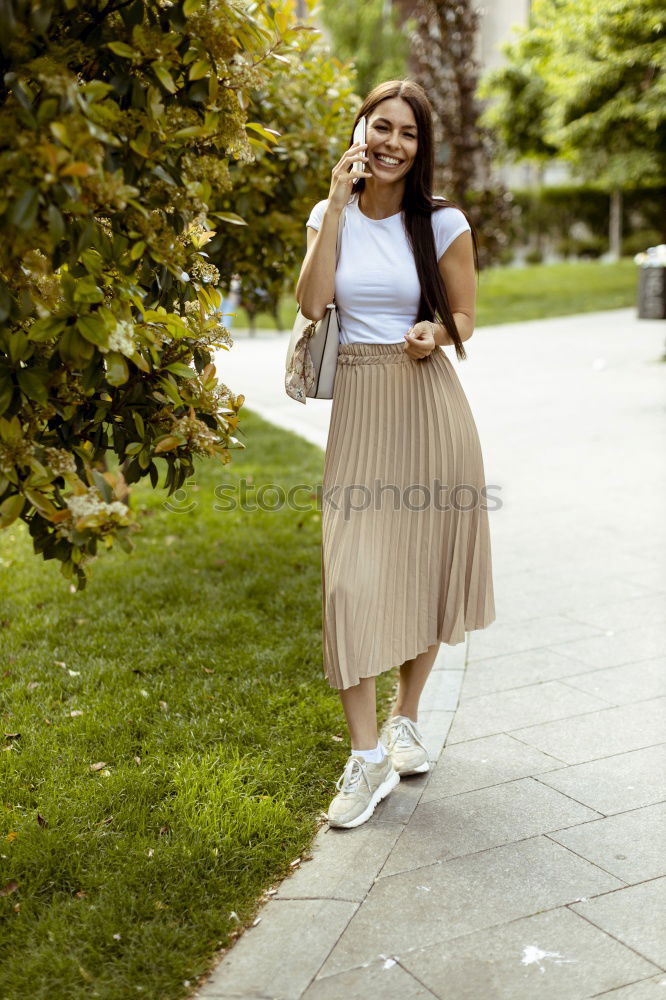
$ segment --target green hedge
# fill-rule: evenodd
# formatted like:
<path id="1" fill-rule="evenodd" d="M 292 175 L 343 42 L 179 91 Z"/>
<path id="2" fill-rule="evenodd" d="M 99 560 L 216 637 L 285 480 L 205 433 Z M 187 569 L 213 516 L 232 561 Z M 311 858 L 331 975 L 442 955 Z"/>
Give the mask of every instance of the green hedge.
<path id="1" fill-rule="evenodd" d="M 512 193 L 517 210 L 515 222 L 514 242 L 525 244 L 538 232 L 560 241 L 556 247 L 559 252 L 587 255 L 604 252 L 608 241 L 609 193 L 587 186 L 564 185 L 539 189 L 513 189 Z M 622 216 L 623 254 L 633 254 L 649 245 L 666 241 L 664 221 L 666 217 L 666 194 L 659 188 L 638 188 L 623 193 Z M 575 222 L 583 222 L 591 232 L 590 239 L 576 240 L 571 235 L 570 230 Z"/>

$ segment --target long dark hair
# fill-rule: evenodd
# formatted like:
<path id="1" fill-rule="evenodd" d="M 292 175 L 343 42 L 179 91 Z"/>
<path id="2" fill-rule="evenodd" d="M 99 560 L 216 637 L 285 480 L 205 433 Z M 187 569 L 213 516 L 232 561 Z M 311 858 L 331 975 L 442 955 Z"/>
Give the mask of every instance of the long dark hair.
<path id="1" fill-rule="evenodd" d="M 378 85 L 368 94 L 358 111 L 353 127 L 349 145 L 353 142 L 353 131 L 361 116 L 370 114 L 381 101 L 397 97 L 403 99 L 411 106 L 418 128 L 418 151 L 413 165 L 406 177 L 402 208 L 407 235 L 413 254 L 421 288 L 421 296 L 415 324 L 424 320 L 443 323 L 453 342 L 458 360 L 466 360 L 466 354 L 450 308 L 446 287 L 439 270 L 431 217 L 432 212 L 440 208 L 452 206 L 462 211 L 470 225 L 473 244 L 474 265 L 478 280 L 478 245 L 474 228 L 465 210 L 447 199 L 433 198 L 434 154 L 432 108 L 425 91 L 414 81 L 405 79 L 387 81 Z M 362 178 L 355 183 L 354 192 L 360 194 L 366 183 Z"/>

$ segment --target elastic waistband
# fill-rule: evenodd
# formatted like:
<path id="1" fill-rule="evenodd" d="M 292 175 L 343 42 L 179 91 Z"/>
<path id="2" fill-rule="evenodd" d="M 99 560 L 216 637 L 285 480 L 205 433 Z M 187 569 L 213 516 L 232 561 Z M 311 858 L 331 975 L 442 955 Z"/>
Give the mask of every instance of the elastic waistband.
<path id="1" fill-rule="evenodd" d="M 350 343 L 339 343 L 338 348 L 338 364 L 349 364 L 414 363 L 415 359 L 409 357 L 405 350 L 405 342 L 389 343 L 375 343 L 354 342 Z M 432 358 L 441 348 L 437 347 L 429 356 L 418 361 L 426 361 Z"/>

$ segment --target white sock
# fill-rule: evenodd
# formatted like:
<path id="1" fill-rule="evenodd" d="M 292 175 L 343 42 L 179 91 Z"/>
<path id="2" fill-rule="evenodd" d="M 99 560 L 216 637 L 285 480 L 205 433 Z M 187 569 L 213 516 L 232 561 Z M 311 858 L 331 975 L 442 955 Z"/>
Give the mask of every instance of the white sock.
<path id="1" fill-rule="evenodd" d="M 380 740 L 378 742 L 376 748 L 369 750 L 357 750 L 352 748 L 351 753 L 355 756 L 360 757 L 364 760 L 371 763 L 379 763 L 385 758 L 385 750 Z"/>

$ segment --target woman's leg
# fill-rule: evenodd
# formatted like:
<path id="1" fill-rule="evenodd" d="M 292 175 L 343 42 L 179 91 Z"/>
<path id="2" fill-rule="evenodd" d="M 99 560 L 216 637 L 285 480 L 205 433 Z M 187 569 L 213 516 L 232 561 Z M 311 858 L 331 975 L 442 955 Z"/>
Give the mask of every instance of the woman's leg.
<path id="1" fill-rule="evenodd" d="M 376 692 L 375 677 L 367 677 L 360 680 L 358 684 L 340 691 L 340 695 L 350 734 L 352 750 L 375 750 L 378 740 L 376 710 Z"/>
<path id="2" fill-rule="evenodd" d="M 392 715 L 401 715 L 406 716 L 414 722 L 418 722 L 418 710 L 420 697 L 439 650 L 440 642 L 436 642 L 425 651 L 402 664 L 400 671 L 399 689 L 394 709 Z"/>

